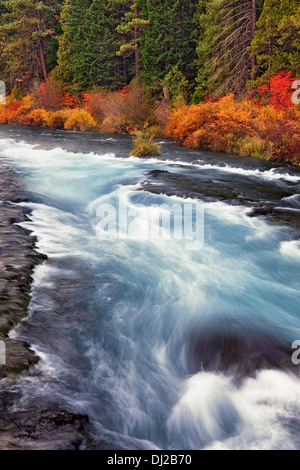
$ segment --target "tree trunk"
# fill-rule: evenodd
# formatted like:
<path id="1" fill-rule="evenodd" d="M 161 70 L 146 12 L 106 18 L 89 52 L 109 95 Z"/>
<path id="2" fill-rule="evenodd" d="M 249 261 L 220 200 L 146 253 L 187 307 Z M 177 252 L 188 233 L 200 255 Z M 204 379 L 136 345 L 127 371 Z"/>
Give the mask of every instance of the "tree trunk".
<path id="1" fill-rule="evenodd" d="M 269 85 L 269 89 L 270 91 L 271 83 L 271 72 L 272 54 L 272 41 L 270 37 L 269 41 L 268 56 L 269 56 L 268 67 L 268 75 Z"/>
<path id="2" fill-rule="evenodd" d="M 41 39 L 42 38 L 38 38 L 38 47 L 40 55 L 41 64 L 43 77 L 44 81 L 48 80 L 47 79 L 47 71 L 45 59 L 44 48 L 43 43 Z"/>
<path id="3" fill-rule="evenodd" d="M 135 52 L 135 73 L 136 77 L 138 75 L 139 67 L 138 61 L 139 57 L 138 39 L 138 29 L 135 25 L 134 30 L 134 34 Z"/>
<path id="4" fill-rule="evenodd" d="M 136 26 L 134 26 L 134 35 L 135 53 L 135 73 L 136 77 L 138 75 L 139 67 L 138 58 L 139 60 L 139 34 L 138 27 Z M 135 4 L 134 14 L 135 18 L 138 18 L 138 9 L 136 5 Z"/>
<path id="5" fill-rule="evenodd" d="M 256 25 L 256 0 L 252 0 L 252 41 L 253 41 L 255 37 Z M 256 60 L 256 55 L 253 54 L 251 58 L 251 74 L 252 80 L 255 80 L 255 76 L 256 76 L 255 72 Z"/>
<path id="6" fill-rule="evenodd" d="M 42 39 L 39 37 L 38 36 L 37 43 L 39 52 L 43 78 L 45 82 L 47 79 L 47 69 L 45 59 L 44 47 Z M 37 10 L 38 26 L 38 32 L 41 32 L 41 14 L 40 10 Z"/>

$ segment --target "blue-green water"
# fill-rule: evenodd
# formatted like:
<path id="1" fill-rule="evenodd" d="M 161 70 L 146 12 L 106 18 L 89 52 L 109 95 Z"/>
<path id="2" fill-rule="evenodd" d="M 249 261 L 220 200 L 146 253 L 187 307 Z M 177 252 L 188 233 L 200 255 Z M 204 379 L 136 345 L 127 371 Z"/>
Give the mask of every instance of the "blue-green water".
<path id="1" fill-rule="evenodd" d="M 49 258 L 35 270 L 29 316 L 12 332 L 12 336 L 27 339 L 42 360 L 20 384 L 24 397 L 20 407 L 48 401 L 88 414 L 99 438 L 106 440 L 114 448 L 135 449 L 210 449 L 299 448 L 299 418 L 300 384 L 296 367 L 291 368 L 292 342 L 300 338 L 300 246 L 293 229 L 248 216 L 252 206 L 236 205 L 214 198 L 184 199 L 184 193 L 157 194 L 158 181 L 148 173 L 156 169 L 174 172 L 182 177 L 196 177 L 200 189 L 203 178 L 215 184 L 232 185 L 237 192 L 245 190 L 248 195 L 287 208 L 295 215 L 299 210 L 300 174 L 296 170 L 274 167 L 266 163 L 185 150 L 169 142 L 161 142 L 162 157 L 158 159 L 125 158 L 130 149 L 130 139 L 125 137 L 35 130 L 5 129 L 0 132 L 0 159 L 18 171 L 25 183 L 29 202 L 24 204 L 32 209 L 30 221 L 24 225 L 38 238 L 38 249 Z M 143 236 L 151 205 L 174 204 L 200 206 L 204 211 L 204 244 L 193 250 L 186 250 L 186 241 L 173 239 L 157 240 Z M 120 195 L 137 218 L 136 232 L 126 238 L 104 239 L 99 234 L 99 208 L 103 204 L 117 205 Z M 156 193 L 141 190 L 145 182 L 156 185 Z"/>

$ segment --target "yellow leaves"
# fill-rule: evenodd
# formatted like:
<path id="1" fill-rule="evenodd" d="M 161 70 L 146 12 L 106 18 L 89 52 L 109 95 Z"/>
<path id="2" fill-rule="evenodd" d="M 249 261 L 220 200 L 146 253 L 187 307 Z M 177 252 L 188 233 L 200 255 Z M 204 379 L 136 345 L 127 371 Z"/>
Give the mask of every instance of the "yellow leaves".
<path id="1" fill-rule="evenodd" d="M 72 130 L 78 130 L 82 131 L 96 129 L 96 123 L 92 116 L 86 111 L 82 109 L 63 109 L 58 111 L 49 113 L 46 122 L 48 126 L 61 129 Z"/>
<path id="2" fill-rule="evenodd" d="M 59 129 L 64 129 L 65 124 L 70 114 L 71 110 L 67 109 L 63 109 L 54 112 L 50 112 L 49 114 L 46 122 L 47 126 Z"/>
<path id="3" fill-rule="evenodd" d="M 100 127 L 100 132 L 105 133 L 116 133 L 123 132 L 123 130 L 126 125 L 126 120 L 124 115 L 120 114 L 117 115 L 112 113 L 107 115 L 106 116 L 102 123 Z"/>
<path id="4" fill-rule="evenodd" d="M 44 126 L 48 123 L 47 122 L 49 115 L 49 113 L 44 109 L 34 109 L 29 114 L 28 113 L 24 119 L 24 123 L 26 123 L 26 125 L 35 126 Z"/>
<path id="5" fill-rule="evenodd" d="M 65 123 L 64 128 L 67 130 L 81 130 L 79 131 L 91 130 L 95 129 L 97 125 L 95 121 L 91 115 L 85 110 L 81 109 L 74 109 L 70 111 L 68 118 Z"/>

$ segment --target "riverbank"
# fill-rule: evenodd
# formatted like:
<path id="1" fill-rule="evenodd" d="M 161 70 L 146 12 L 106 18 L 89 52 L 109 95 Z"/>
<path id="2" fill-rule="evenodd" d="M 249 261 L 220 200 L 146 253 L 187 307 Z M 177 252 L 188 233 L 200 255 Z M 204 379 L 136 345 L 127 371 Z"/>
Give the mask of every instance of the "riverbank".
<path id="1" fill-rule="evenodd" d="M 18 403 L 21 398 L 20 392 L 14 389 L 14 385 L 18 383 L 19 378 L 27 373 L 31 367 L 38 363 L 39 358 L 27 342 L 9 338 L 9 332 L 24 318 L 28 315 L 32 277 L 35 267 L 46 259 L 46 256 L 36 251 L 35 244 L 36 240 L 29 232 L 17 225 L 28 220 L 29 210 L 17 204 L 26 200 L 23 193 L 24 188 L 17 174 L 7 167 L 0 165 L 0 201 L 1 209 L 0 232 L 0 251 L 1 255 L 0 274 L 0 340 L 5 342 L 6 350 L 6 365 L 0 365 L 0 450 L 16 449 L 21 450 L 73 450 L 93 447 L 89 422 L 87 416 L 73 413 L 69 411 L 44 404 L 34 409 L 24 411 L 18 408 Z"/>
<path id="2" fill-rule="evenodd" d="M 136 131 L 144 132 L 155 137 L 170 138 L 189 148 L 256 158 L 287 165 L 300 166 L 300 117 L 299 106 L 294 105 L 291 99 L 285 107 L 258 104 L 249 99 L 236 99 L 234 95 L 230 94 L 217 100 L 207 100 L 197 104 L 188 105 L 183 101 L 173 106 L 166 100 L 157 101 L 147 95 L 143 87 L 135 81 L 123 90 L 114 92 L 92 93 L 83 93 L 76 98 L 65 97 L 55 101 L 49 99 L 56 91 L 51 79 L 40 92 L 20 99 L 9 97 L 5 105 L 0 105 L 0 124 L 22 125 L 45 128 L 78 131 L 92 131 L 102 134 L 130 134 Z M 48 99 L 45 99 L 45 89 L 47 89 Z"/>

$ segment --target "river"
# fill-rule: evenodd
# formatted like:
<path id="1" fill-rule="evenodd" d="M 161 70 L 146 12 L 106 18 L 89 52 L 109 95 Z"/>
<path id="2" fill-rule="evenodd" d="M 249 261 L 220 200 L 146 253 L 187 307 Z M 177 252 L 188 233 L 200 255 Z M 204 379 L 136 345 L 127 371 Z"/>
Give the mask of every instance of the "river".
<path id="1" fill-rule="evenodd" d="M 292 363 L 292 343 L 300 338 L 300 170 L 259 160 L 186 149 L 168 140 L 160 139 L 161 157 L 148 159 L 128 157 L 131 147 L 131 137 L 33 128 L 0 126 L 0 162 L 16 170 L 26 186 L 26 203 L 21 203 L 31 210 L 30 220 L 21 225 L 37 237 L 37 250 L 48 256 L 47 260 L 35 268 L 29 315 L 10 332 L 11 338 L 25 339 L 42 359 L 18 383 L 23 395 L 17 407 L 24 409 L 46 403 L 54 403 L 88 415 L 98 437 L 116 449 L 300 449 L 300 392 L 299 365 Z M 151 213 L 159 228 L 159 214 L 175 204 L 177 208 L 190 207 L 190 238 L 171 236 L 150 236 L 145 231 Z M 127 233 L 118 221 L 111 219 L 110 234 L 99 224 L 103 209 L 118 208 L 121 203 L 136 220 Z M 199 214 L 199 239 L 192 239 L 196 225 L 195 215 Z"/>

